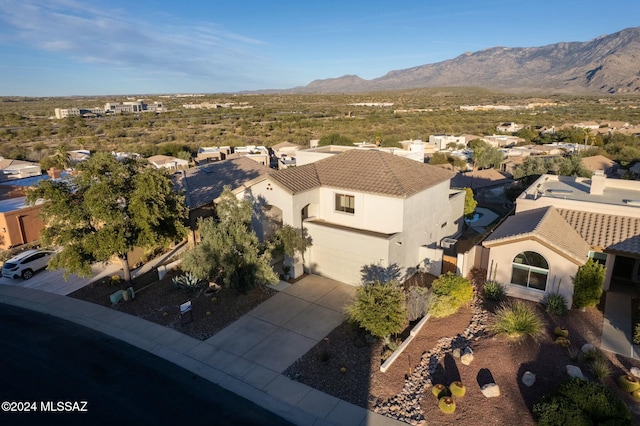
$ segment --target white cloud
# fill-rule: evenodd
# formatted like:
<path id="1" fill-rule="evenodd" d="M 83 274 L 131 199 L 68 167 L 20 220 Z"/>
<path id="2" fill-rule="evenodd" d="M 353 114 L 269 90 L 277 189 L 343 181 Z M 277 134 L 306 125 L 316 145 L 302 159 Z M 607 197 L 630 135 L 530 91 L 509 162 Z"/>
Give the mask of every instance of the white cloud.
<path id="1" fill-rule="evenodd" d="M 172 22 L 154 22 L 133 16 L 124 11 L 98 7 L 73 0 L 40 1 L 36 0 L 0 0 L 0 40 L 5 44 L 15 46 L 23 45 L 35 49 L 59 54 L 75 61 L 138 71 L 153 71 L 215 78 L 241 74 L 243 69 L 254 68 L 265 61 L 262 51 L 263 42 L 227 30 L 212 22 L 194 22 L 177 24 Z"/>

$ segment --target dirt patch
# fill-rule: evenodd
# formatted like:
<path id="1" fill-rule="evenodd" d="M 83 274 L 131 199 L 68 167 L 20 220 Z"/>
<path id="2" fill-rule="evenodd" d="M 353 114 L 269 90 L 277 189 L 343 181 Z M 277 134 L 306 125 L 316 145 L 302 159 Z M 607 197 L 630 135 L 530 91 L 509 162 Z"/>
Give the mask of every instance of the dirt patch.
<path id="1" fill-rule="evenodd" d="M 127 287 L 122 283 L 115 285 L 108 279 L 98 281 L 78 290 L 69 296 L 109 307 L 177 330 L 183 333 L 202 340 L 210 337 L 275 294 L 276 290 L 261 285 L 255 287 L 246 293 L 241 293 L 229 288 L 224 288 L 212 295 L 207 295 L 203 289 L 192 292 L 173 288 L 171 280 L 178 272 L 172 272 L 157 282 L 157 273 L 153 271 L 132 281 L 136 297 L 131 301 L 123 301 L 112 306 L 109 297 L 112 293 Z M 181 319 L 178 306 L 187 301 L 192 301 L 192 314 Z"/>

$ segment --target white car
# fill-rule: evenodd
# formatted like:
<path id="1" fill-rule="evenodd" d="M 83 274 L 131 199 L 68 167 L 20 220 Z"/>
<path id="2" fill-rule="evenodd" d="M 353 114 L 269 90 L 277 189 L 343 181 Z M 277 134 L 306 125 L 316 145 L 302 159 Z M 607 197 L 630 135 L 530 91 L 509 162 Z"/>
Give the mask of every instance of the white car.
<path id="1" fill-rule="evenodd" d="M 55 253 L 54 251 L 46 250 L 32 249 L 21 253 L 6 261 L 4 263 L 2 267 L 2 276 L 10 279 L 21 278 L 27 280 L 31 278 L 35 272 L 45 268 Z"/>

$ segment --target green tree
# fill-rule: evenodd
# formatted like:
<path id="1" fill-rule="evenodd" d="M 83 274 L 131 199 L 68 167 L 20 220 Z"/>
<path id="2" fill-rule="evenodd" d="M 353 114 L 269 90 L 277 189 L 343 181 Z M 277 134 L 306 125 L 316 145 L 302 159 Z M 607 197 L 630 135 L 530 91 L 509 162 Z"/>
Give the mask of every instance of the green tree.
<path id="1" fill-rule="evenodd" d="M 307 234 L 306 229 L 302 229 L 296 228 L 290 225 L 284 225 L 274 233 L 271 243 L 273 247 L 272 252 L 275 255 L 285 255 L 292 258 L 296 253 L 300 253 L 303 257 L 305 252 L 312 242 L 311 238 Z"/>
<path id="2" fill-rule="evenodd" d="M 261 245 L 257 236 L 251 228 L 252 204 L 247 200 L 238 200 L 229 188 L 225 187 L 216 208 L 217 219 L 207 218 L 199 221 L 199 230 L 201 237 L 201 243 L 184 255 L 182 269 L 193 274 L 200 279 L 221 279 L 225 286 L 234 287 L 240 291 L 245 292 L 257 284 L 277 282 L 278 278 L 270 265 L 271 257 L 271 252 Z"/>
<path id="3" fill-rule="evenodd" d="M 477 202 L 474 197 L 473 191 L 469 187 L 465 188 L 465 192 L 464 215 L 467 217 L 472 217 L 474 213 L 477 206 Z"/>
<path id="4" fill-rule="evenodd" d="M 386 340 L 393 334 L 401 332 L 406 325 L 407 317 L 406 301 L 403 289 L 395 280 L 386 283 L 378 282 L 360 286 L 356 291 L 356 296 L 354 301 L 346 307 L 346 312 L 350 320 L 356 323 L 374 336 Z"/>
<path id="5" fill-rule="evenodd" d="M 491 168 L 498 166 L 504 158 L 504 154 L 498 149 L 479 139 L 476 139 L 469 142 L 469 146 L 473 151 L 473 157 L 474 169 Z"/>
<path id="6" fill-rule="evenodd" d="M 91 263 L 106 262 L 116 255 L 122 263 L 125 281 L 130 281 L 130 272 L 126 255 L 136 247 L 155 248 L 183 238 L 186 234 L 185 222 L 187 214 L 183 196 L 174 191 L 172 182 L 166 171 L 150 167 L 146 162 L 130 159 L 119 161 L 108 153 L 97 153 L 88 160 L 78 164 L 78 175 L 68 180 L 57 182 L 45 180 L 26 196 L 31 205 L 38 200 L 44 200 L 41 213 L 46 225 L 41 234 L 43 244 L 63 247 L 50 263 L 52 268 L 65 268 L 67 273 L 75 273 L 86 276 L 91 274 Z"/>
<path id="7" fill-rule="evenodd" d="M 579 267 L 575 277 L 573 277 L 574 291 L 573 304 L 578 308 L 590 307 L 595 306 L 599 303 L 603 290 L 603 285 L 605 277 L 605 270 L 604 266 L 590 258 L 585 264 Z"/>

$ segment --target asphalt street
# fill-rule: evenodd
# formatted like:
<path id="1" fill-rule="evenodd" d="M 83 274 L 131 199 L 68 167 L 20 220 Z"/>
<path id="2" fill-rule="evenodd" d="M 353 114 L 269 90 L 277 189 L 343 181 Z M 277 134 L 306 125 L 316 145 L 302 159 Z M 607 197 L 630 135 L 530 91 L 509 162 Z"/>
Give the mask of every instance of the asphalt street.
<path id="1" fill-rule="evenodd" d="M 61 319 L 11 306 L 0 304 L 0 401 L 2 405 L 0 424 L 5 425 L 167 425 L 280 425 L 291 424 L 276 415 L 177 366 L 146 352 L 97 332 Z"/>

